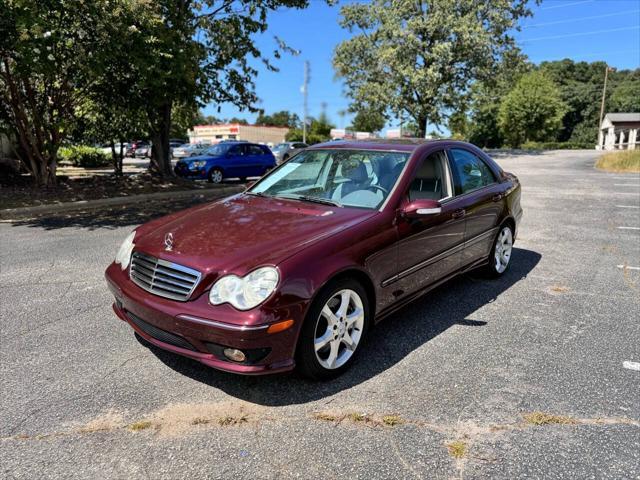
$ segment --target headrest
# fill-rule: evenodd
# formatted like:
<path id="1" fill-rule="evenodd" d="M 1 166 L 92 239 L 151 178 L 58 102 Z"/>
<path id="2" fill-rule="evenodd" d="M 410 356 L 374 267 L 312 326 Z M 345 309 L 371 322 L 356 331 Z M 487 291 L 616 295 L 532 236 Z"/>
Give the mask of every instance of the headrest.
<path id="1" fill-rule="evenodd" d="M 342 164 L 342 177 L 350 179 L 355 182 L 362 182 L 367 180 L 368 176 L 366 168 L 364 164 L 361 160 L 355 159 L 346 159 Z"/>

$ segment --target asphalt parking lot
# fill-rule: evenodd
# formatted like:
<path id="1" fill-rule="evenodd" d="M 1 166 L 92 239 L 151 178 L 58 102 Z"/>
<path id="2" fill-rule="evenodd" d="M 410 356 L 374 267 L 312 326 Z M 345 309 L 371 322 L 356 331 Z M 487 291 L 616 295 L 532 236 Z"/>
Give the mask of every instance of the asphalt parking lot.
<path id="1" fill-rule="evenodd" d="M 499 163 L 522 179 L 524 215 L 508 274 L 492 282 L 468 274 L 450 282 L 386 320 L 374 330 L 357 363 L 348 373 L 331 383 L 313 383 L 292 375 L 239 378 L 139 344 L 129 327 L 114 316 L 103 275 L 120 242 L 134 226 L 162 209 L 130 209 L 107 214 L 0 223 L 1 374 L 0 459 L 2 478 L 466 478 L 638 478 L 640 474 L 640 274 L 640 175 L 603 173 L 592 168 L 598 153 L 561 151 L 529 155 L 495 155 Z"/>

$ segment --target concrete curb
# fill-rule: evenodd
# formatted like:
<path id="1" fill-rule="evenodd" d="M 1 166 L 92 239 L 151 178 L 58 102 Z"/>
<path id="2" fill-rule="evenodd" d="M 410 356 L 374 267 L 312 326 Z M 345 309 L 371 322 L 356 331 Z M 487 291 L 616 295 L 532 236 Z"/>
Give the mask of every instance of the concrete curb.
<path id="1" fill-rule="evenodd" d="M 148 201 L 171 199 L 180 199 L 192 197 L 198 197 L 202 198 L 207 197 L 217 198 L 241 192 L 246 187 L 237 185 L 239 186 L 227 186 L 203 189 L 201 190 L 187 190 L 167 192 L 160 192 L 122 197 L 115 197 L 95 200 L 71 202 L 17 208 L 0 210 L 0 219 L 5 220 L 10 220 L 46 214 L 61 213 L 87 209 L 94 209 L 104 207 L 112 207 Z"/>

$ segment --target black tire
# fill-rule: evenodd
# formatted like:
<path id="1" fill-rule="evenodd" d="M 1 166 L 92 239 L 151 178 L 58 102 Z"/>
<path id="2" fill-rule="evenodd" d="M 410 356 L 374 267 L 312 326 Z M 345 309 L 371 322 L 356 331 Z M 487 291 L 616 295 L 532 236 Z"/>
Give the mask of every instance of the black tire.
<path id="1" fill-rule="evenodd" d="M 296 353 L 296 363 L 298 370 L 305 376 L 317 380 L 327 380 L 337 377 L 349 368 L 361 350 L 371 323 L 371 315 L 369 301 L 365 288 L 355 280 L 347 278 L 329 283 L 315 298 L 308 312 L 299 337 Z M 364 321 L 358 342 L 353 353 L 344 364 L 337 368 L 329 369 L 322 366 L 317 357 L 314 346 L 314 342 L 321 312 L 326 303 L 339 292 L 346 289 L 354 291 L 361 299 L 364 312 Z"/>
<path id="2" fill-rule="evenodd" d="M 221 184 L 224 178 L 224 176 L 222 170 L 218 168 L 213 168 L 208 172 L 208 176 L 207 178 L 210 183 Z"/>
<path id="3" fill-rule="evenodd" d="M 494 239 L 494 241 L 489 258 L 489 263 L 482 269 L 485 276 L 489 278 L 497 278 L 503 275 L 507 272 L 511 264 L 512 249 L 513 241 L 513 230 L 511 226 L 507 224 L 503 224 L 499 229 Z M 496 249 L 499 243 L 499 239 L 505 230 L 509 231 L 511 242 L 511 250 L 506 267 L 502 270 L 498 270 L 496 255 Z"/>
<path id="4" fill-rule="evenodd" d="M 283 157 L 282 161 L 284 162 L 284 161 L 288 160 L 289 156 L 290 158 L 289 154 L 285 154 Z"/>

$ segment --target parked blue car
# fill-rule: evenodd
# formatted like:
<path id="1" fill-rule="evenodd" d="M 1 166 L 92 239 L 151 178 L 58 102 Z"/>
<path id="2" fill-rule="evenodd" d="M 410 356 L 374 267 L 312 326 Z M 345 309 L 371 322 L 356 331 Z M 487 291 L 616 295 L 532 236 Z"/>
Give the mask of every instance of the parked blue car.
<path id="1" fill-rule="evenodd" d="M 224 142 L 211 147 L 202 155 L 186 158 L 177 162 L 175 172 L 178 176 L 190 178 L 205 179 L 213 183 L 220 183 L 226 178 L 240 178 L 243 182 L 248 177 L 261 176 L 276 166 L 276 159 L 268 147 L 256 144 L 243 142 Z"/>

